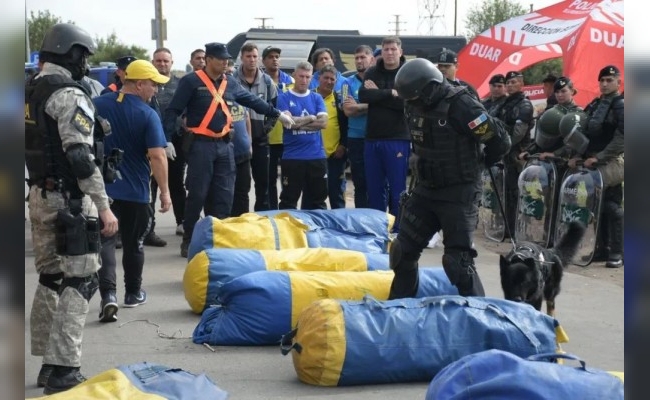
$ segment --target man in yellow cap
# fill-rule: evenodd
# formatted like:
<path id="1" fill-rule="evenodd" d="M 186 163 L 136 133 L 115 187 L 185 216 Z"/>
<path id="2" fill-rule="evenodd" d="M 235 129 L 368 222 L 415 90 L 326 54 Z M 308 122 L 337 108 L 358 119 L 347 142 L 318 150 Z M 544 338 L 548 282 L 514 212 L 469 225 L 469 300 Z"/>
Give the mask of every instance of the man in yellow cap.
<path id="1" fill-rule="evenodd" d="M 122 178 L 107 186 L 107 193 L 113 200 L 111 208 L 118 218 L 123 246 L 123 262 L 125 286 L 124 307 L 134 307 L 146 303 L 146 292 L 141 288 L 144 260 L 143 240 L 150 228 L 153 210 L 149 206 L 151 195 L 149 182 L 152 171 L 160 189 L 161 213 L 170 210 L 171 202 L 168 181 L 168 168 L 165 150 L 167 143 L 159 116 L 148 104 L 153 96 L 157 93 L 158 85 L 168 83 L 169 77 L 160 74 L 150 61 L 135 60 L 126 67 L 123 85 L 119 92 L 107 94 L 94 99 L 98 114 L 107 119 L 111 123 L 112 133 L 105 142 L 105 153 L 110 154 L 115 148 L 124 150 L 123 159 L 119 167 Z M 102 267 L 99 272 L 99 288 L 102 299 L 99 316 L 100 322 L 113 322 L 117 320 L 115 237 L 102 238 Z"/>

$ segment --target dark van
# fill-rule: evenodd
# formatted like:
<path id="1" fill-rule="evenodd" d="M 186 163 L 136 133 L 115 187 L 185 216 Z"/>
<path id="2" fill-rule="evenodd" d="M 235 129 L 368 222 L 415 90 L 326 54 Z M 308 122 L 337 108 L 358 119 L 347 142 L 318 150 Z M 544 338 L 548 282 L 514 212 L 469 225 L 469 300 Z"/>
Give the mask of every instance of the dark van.
<path id="1" fill-rule="evenodd" d="M 261 51 L 269 45 L 282 49 L 282 69 L 286 71 L 292 71 L 298 61 L 309 61 L 313 52 L 317 49 L 323 47 L 330 48 L 336 54 L 336 68 L 342 72 L 350 70 L 354 71 L 354 51 L 358 45 L 368 45 L 374 49 L 381 47 L 381 41 L 386 35 L 363 35 L 357 30 L 314 30 L 280 29 L 250 29 L 249 31 L 239 34 L 229 41 L 227 45 L 229 53 L 236 57 L 235 63 L 240 65 L 240 49 L 245 42 L 252 41 L 259 47 L 261 63 Z M 441 52 L 444 47 L 457 52 L 468 42 L 464 36 L 399 36 L 402 42 L 404 56 L 408 59 L 419 57 L 433 56 Z"/>

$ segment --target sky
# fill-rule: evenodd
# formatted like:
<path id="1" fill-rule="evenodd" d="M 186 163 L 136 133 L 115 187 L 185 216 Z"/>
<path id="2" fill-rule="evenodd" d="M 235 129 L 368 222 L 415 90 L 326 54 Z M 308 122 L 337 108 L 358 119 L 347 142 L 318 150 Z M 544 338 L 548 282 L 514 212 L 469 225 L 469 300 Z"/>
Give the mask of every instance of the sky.
<path id="1" fill-rule="evenodd" d="M 293 1 L 244 0 L 240 3 L 236 1 L 198 0 L 162 0 L 163 15 L 167 22 L 167 40 L 163 44 L 173 52 L 175 69 L 184 69 L 191 52 L 209 42 L 227 42 L 237 34 L 260 25 L 259 17 L 274 18 L 265 22 L 274 28 L 295 29 L 355 29 L 367 35 L 387 35 L 395 33 L 395 15 L 399 15 L 401 35 L 427 34 L 432 31 L 436 35 L 452 35 L 454 31 L 454 0 L 397 0 L 381 7 L 369 0 L 311 0 Z M 26 0 L 27 13 L 47 10 L 66 21 L 71 20 L 94 36 L 104 38 L 114 32 L 123 43 L 143 47 L 152 55 L 157 43 L 151 39 L 151 22 L 155 13 L 155 0 L 93 0 L 84 3 L 77 0 Z M 467 11 L 481 4 L 483 0 L 458 0 L 457 34 L 465 34 L 465 22 Z M 533 9 L 544 8 L 560 0 L 517 0 L 528 10 L 533 3 Z M 12 7 L 22 7 L 22 3 L 14 2 Z M 425 17 L 434 14 L 434 19 Z"/>

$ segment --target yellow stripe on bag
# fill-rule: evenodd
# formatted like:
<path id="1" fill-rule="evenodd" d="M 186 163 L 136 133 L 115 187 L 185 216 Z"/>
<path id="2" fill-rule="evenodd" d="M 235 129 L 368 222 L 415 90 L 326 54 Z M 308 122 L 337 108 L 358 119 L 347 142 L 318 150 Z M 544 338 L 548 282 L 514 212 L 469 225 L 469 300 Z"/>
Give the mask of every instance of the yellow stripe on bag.
<path id="1" fill-rule="evenodd" d="M 187 265 L 183 277 L 183 286 L 185 297 L 193 312 L 199 314 L 203 312 L 207 300 L 207 296 L 209 275 L 209 268 L 205 267 L 210 263 L 207 253 L 205 251 L 201 251 L 194 256 Z"/>
<path id="2" fill-rule="evenodd" d="M 309 384 L 321 386 L 337 386 L 344 363 L 346 352 L 346 345 L 345 322 L 340 304 L 334 300 L 324 300 L 317 303 L 312 303 L 311 307 L 302 314 L 298 328 L 298 333 L 301 340 L 301 351 L 292 351 L 292 355 L 294 368 L 300 380 Z M 325 343 L 325 346 L 314 346 L 309 343 Z M 324 335 L 327 340 L 320 340 Z"/>
<path id="3" fill-rule="evenodd" d="M 266 270 L 295 271 L 367 271 L 367 260 L 364 254 L 360 252 L 347 250 L 326 248 L 300 248 L 298 249 L 289 249 L 280 251 L 268 250 L 260 250 L 259 252 L 265 262 Z"/>
<path id="4" fill-rule="evenodd" d="M 131 382 L 119 369 L 110 369 L 95 376 L 69 390 L 48 396 L 40 397 L 36 399 L 59 400 L 88 399 L 101 400 L 127 399 L 132 400 L 165 400 L 165 397 L 154 394 L 142 392 L 136 387 Z"/>
<path id="5" fill-rule="evenodd" d="M 222 220 L 213 217 L 212 235 L 214 248 L 241 248 L 262 250 L 267 249 L 279 249 L 307 247 L 306 231 L 308 227 L 287 213 L 279 213 L 271 218 L 253 213 L 248 213 L 238 217 L 233 217 Z"/>
<path id="6" fill-rule="evenodd" d="M 360 300 L 368 293 L 378 300 L 387 300 L 394 273 L 390 271 L 369 271 L 364 273 L 354 272 L 288 272 L 291 283 L 291 303 L 292 308 L 291 315 L 291 327 L 295 327 L 300 313 L 309 306 L 312 302 L 323 299 L 356 300 Z"/>
<path id="7" fill-rule="evenodd" d="M 624 381 L 624 372 L 612 371 L 606 371 L 610 374 L 616 377 L 622 381 L 623 383 Z"/>

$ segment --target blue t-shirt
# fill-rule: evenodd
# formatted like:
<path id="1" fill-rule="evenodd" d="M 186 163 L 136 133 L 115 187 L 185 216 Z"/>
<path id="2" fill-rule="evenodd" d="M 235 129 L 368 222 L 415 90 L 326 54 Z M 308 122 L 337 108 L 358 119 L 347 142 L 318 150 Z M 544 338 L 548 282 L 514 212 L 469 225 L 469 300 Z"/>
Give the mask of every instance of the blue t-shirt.
<path id="1" fill-rule="evenodd" d="M 298 130 L 294 130 L 283 128 L 283 152 L 282 159 L 308 160 L 321 159 L 326 158 L 322 137 L 321 130 L 312 131 Z M 311 91 L 301 94 L 296 93 L 292 90 L 279 94 L 277 102 L 277 107 L 281 112 L 288 111 L 294 116 L 305 116 L 312 115 L 327 114 L 325 104 L 322 97 L 318 94 Z"/>
<path id="2" fill-rule="evenodd" d="M 348 117 L 348 138 L 359 139 L 364 139 L 366 135 L 367 113 L 360 116 L 352 117 Z M 358 93 L 363 84 L 363 83 L 355 73 L 355 75 L 348 77 L 343 84 L 342 93 L 343 96 L 347 95 L 353 97 L 358 103 L 359 101 Z"/>
<path id="3" fill-rule="evenodd" d="M 159 116 L 149 105 L 136 95 L 114 92 L 102 95 L 93 99 L 98 114 L 109 121 L 111 128 L 111 134 L 105 138 L 105 154 L 110 154 L 113 148 L 118 148 L 124 151 L 122 162 L 118 168 L 123 177 L 114 183 L 106 185 L 106 191 L 109 197 L 114 199 L 142 203 L 149 203 L 151 198 L 150 189 L 151 166 L 147 156 L 148 149 L 157 147 L 164 148 L 167 144 Z"/>

